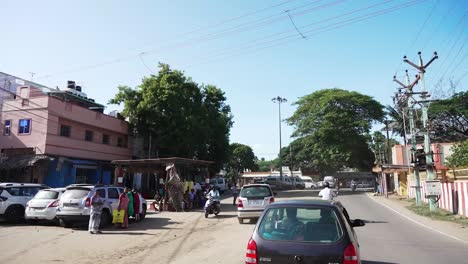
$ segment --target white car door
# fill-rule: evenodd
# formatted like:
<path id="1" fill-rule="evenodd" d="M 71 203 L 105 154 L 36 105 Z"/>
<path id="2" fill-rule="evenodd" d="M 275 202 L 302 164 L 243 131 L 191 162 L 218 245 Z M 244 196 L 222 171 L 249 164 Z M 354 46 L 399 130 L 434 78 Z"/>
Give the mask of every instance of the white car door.
<path id="1" fill-rule="evenodd" d="M 117 188 L 112 187 L 107 189 L 108 193 L 108 201 L 111 206 L 112 210 L 117 210 L 119 202 L 119 192 Z"/>

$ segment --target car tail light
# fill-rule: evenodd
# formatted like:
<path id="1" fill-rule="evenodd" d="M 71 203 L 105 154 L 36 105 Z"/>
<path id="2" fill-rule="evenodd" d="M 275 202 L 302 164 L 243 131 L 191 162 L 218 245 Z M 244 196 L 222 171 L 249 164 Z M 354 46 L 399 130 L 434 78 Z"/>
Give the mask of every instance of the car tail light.
<path id="1" fill-rule="evenodd" d="M 47 206 L 50 207 L 58 207 L 59 203 L 59 200 L 56 200 L 52 202 Z"/>
<path id="2" fill-rule="evenodd" d="M 241 199 L 238 199 L 238 202 L 237 207 L 239 208 L 243 208 L 243 203 Z"/>
<path id="3" fill-rule="evenodd" d="M 359 264 L 356 250 L 353 244 L 349 244 L 344 251 L 344 253 L 343 264 Z"/>
<path id="4" fill-rule="evenodd" d="M 85 207 L 90 207 L 91 205 L 91 198 L 89 197 L 87 197 L 85 203 Z"/>
<path id="5" fill-rule="evenodd" d="M 8 198 L 3 196 L 0 196 L 0 201 L 4 201 L 8 200 Z"/>
<path id="6" fill-rule="evenodd" d="M 271 197 L 269 201 L 270 203 L 274 203 L 275 200 L 274 197 Z"/>
<path id="7" fill-rule="evenodd" d="M 251 238 L 248 243 L 247 248 L 246 255 L 245 264 L 256 264 L 257 262 L 257 246 L 255 241 Z"/>

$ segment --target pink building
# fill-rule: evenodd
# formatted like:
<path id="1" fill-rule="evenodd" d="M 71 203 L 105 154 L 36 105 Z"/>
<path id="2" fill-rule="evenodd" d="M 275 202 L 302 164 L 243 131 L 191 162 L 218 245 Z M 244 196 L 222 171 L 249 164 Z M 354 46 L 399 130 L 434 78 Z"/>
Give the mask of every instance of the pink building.
<path id="1" fill-rule="evenodd" d="M 102 113 L 103 106 L 86 97 L 79 86 L 73 86 L 64 91 L 53 89 L 38 88 L 32 85 L 18 86 L 15 91 L 0 90 L 0 94 L 3 99 L 0 103 L 1 116 L 0 145 L 2 156 L 0 160 L 0 181 L 39 182 L 55 187 L 67 185 L 73 183 L 103 183 L 107 184 L 112 182 L 113 169 L 110 164 L 110 160 L 132 159 L 132 153 L 128 137 L 128 122 Z"/>

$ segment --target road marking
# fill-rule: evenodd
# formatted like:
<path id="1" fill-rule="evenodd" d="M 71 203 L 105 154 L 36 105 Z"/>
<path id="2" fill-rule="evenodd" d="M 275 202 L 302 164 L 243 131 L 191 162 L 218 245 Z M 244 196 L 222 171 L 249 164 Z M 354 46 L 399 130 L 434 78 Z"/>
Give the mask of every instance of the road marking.
<path id="1" fill-rule="evenodd" d="M 378 201 L 372 197 L 371 196 L 368 192 L 366 195 L 366 196 L 373 201 L 381 205 L 394 212 L 412 222 L 425 228 L 433 231 L 453 239 L 468 245 L 468 241 L 466 241 L 457 237 L 451 235 L 435 229 L 431 227 L 421 223 L 401 213 L 387 205 L 383 203 Z"/>

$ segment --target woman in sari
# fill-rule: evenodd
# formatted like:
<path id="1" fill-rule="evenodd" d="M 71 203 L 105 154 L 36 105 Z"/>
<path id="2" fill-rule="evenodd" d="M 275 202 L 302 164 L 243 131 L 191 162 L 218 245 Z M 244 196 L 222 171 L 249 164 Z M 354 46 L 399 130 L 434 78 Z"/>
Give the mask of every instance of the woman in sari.
<path id="1" fill-rule="evenodd" d="M 129 189 L 127 189 L 127 196 L 129 200 L 128 207 L 128 217 L 134 217 L 134 196 L 131 190 Z"/>
<path id="2" fill-rule="evenodd" d="M 129 188 L 125 188 L 124 190 L 125 191 L 121 193 L 119 197 L 119 203 L 118 210 L 124 210 L 125 214 L 123 222 L 121 225 L 121 228 L 128 228 L 128 213 L 129 199 L 127 194 L 129 190 L 127 189 Z"/>

